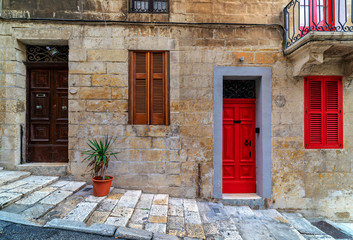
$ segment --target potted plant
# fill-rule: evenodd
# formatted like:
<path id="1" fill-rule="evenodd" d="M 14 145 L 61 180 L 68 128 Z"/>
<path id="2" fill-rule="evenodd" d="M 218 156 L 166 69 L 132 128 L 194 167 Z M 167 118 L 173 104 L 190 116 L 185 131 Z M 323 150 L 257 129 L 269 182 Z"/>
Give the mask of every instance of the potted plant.
<path id="1" fill-rule="evenodd" d="M 112 176 L 105 175 L 109 162 L 111 156 L 115 156 L 115 159 L 118 152 L 112 152 L 110 148 L 113 143 L 114 143 L 115 139 L 106 135 L 104 138 L 98 141 L 95 139 L 91 140 L 89 139 L 87 143 L 90 149 L 83 152 L 86 156 L 82 161 L 88 161 L 88 167 L 91 167 L 90 171 L 92 171 L 93 191 L 94 196 L 101 197 L 106 196 L 109 192 L 113 178 Z"/>

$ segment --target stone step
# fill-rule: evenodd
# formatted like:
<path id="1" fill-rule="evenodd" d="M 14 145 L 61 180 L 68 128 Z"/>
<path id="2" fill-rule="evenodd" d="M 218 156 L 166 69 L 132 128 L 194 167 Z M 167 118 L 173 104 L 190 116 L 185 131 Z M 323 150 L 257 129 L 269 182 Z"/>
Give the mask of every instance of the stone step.
<path id="1" fill-rule="evenodd" d="M 335 238 L 333 238 L 314 226 L 306 219 L 299 213 L 292 213 L 282 212 L 283 217 L 285 217 L 290 224 L 302 235 L 303 235 L 305 239 L 325 239 L 329 240 Z"/>
<path id="2" fill-rule="evenodd" d="M 224 205 L 241 206 L 247 206 L 251 208 L 252 209 L 263 209 L 265 208 L 265 204 L 264 199 L 256 194 L 223 194 L 222 200 L 221 201 Z"/>
<path id="3" fill-rule="evenodd" d="M 235 222 L 239 222 L 254 219 L 256 218 L 256 216 L 251 208 L 247 206 L 224 206 L 225 210 L 228 214 L 233 220 Z"/>
<path id="4" fill-rule="evenodd" d="M 29 183 L 25 187 L 21 185 L 15 188 L 13 188 L 9 191 L 19 191 L 19 189 L 23 188 L 27 191 L 34 188 L 30 184 L 34 184 L 38 190 L 26 196 L 7 207 L 3 210 L 8 212 L 17 213 L 27 218 L 32 219 L 38 219 L 40 218 L 75 192 L 85 185 L 85 182 L 71 182 L 70 187 L 70 191 L 61 190 L 66 188 L 68 184 L 64 185 L 61 183 L 64 181 L 58 181 L 54 183 L 58 178 L 56 177 L 51 177 L 31 176 L 25 179 L 19 181 L 27 180 Z M 3 186 L 3 188 L 11 188 L 11 184 Z M 49 187 L 44 187 L 51 183 L 52 183 Z M 42 186 L 43 188 L 39 188 Z"/>
<path id="5" fill-rule="evenodd" d="M 18 171 L 10 171 L 2 170 L 0 176 L 0 186 L 4 186 L 2 185 L 8 184 L 15 181 L 22 179 L 31 175 L 31 173 L 30 172 Z"/>
<path id="6" fill-rule="evenodd" d="M 29 177 L 16 181 L 7 185 L 4 185 L 0 187 L 0 209 L 1 209 L 18 200 L 44 187 L 45 187 L 54 182 L 57 181 L 58 177 L 40 176 L 29 176 Z"/>

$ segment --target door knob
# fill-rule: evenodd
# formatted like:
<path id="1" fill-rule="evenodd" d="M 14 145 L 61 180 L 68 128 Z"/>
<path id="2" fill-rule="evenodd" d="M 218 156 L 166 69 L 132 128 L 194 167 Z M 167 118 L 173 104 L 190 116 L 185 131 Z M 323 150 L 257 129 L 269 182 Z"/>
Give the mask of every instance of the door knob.
<path id="1" fill-rule="evenodd" d="M 248 140 L 245 140 L 245 146 L 248 146 Z"/>
<path id="2" fill-rule="evenodd" d="M 36 109 L 41 110 L 43 108 L 42 105 L 38 105 L 37 104 Z"/>
<path id="3" fill-rule="evenodd" d="M 67 110 L 67 106 L 62 106 L 62 110 Z"/>

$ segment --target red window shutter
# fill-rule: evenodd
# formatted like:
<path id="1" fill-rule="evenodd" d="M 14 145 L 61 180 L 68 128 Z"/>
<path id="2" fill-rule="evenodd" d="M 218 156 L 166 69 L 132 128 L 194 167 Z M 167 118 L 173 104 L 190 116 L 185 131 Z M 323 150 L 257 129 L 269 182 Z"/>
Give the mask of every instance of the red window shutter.
<path id="1" fill-rule="evenodd" d="M 132 72 L 133 76 L 131 76 L 133 81 L 131 85 L 132 87 L 132 93 L 133 97 L 132 102 L 132 112 L 133 124 L 148 124 L 149 114 L 148 107 L 149 109 L 149 93 L 148 88 L 149 90 L 148 73 L 148 53 L 144 52 L 133 52 L 130 65 L 132 65 Z"/>
<path id="2" fill-rule="evenodd" d="M 305 78 L 305 148 L 341 148 L 343 145 L 343 132 L 342 109 L 342 91 L 341 78 L 333 76 L 311 76 Z"/>
<path id="3" fill-rule="evenodd" d="M 165 69 L 166 63 L 165 52 L 156 52 L 151 54 L 150 58 L 151 66 L 151 101 L 150 99 L 151 105 L 151 124 L 156 125 L 162 124 L 166 124 L 165 120 L 166 120 L 165 114 L 166 114 L 165 108 L 166 86 L 166 67 Z"/>
<path id="4" fill-rule="evenodd" d="M 305 140 L 305 144 L 307 148 L 309 146 L 314 147 L 320 147 L 322 144 L 322 137 L 323 133 L 322 124 L 322 118 L 323 114 L 322 103 L 323 96 L 322 89 L 322 79 L 306 79 L 306 92 L 305 99 L 306 97 L 305 118 L 306 125 L 305 127 L 306 133 Z"/>
<path id="5" fill-rule="evenodd" d="M 325 79 L 326 107 L 326 117 L 325 122 L 326 132 L 325 130 L 326 136 L 326 147 L 334 147 L 338 148 L 342 147 L 343 143 L 342 133 L 343 133 L 342 129 L 343 125 L 342 118 L 342 103 L 341 99 L 342 93 L 341 78 L 337 77 L 326 77 Z"/>

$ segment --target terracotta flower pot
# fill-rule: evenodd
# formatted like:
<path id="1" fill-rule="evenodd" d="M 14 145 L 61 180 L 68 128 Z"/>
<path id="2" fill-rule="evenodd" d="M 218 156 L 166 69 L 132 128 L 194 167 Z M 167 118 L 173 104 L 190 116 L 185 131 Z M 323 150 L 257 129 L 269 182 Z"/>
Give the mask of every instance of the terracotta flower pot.
<path id="1" fill-rule="evenodd" d="M 97 176 L 92 178 L 93 184 L 93 195 L 97 197 L 102 197 L 108 195 L 108 194 L 110 190 L 111 185 L 113 178 L 112 176 L 105 176 L 111 178 L 106 180 L 101 180 L 101 177 L 99 176 Z"/>

